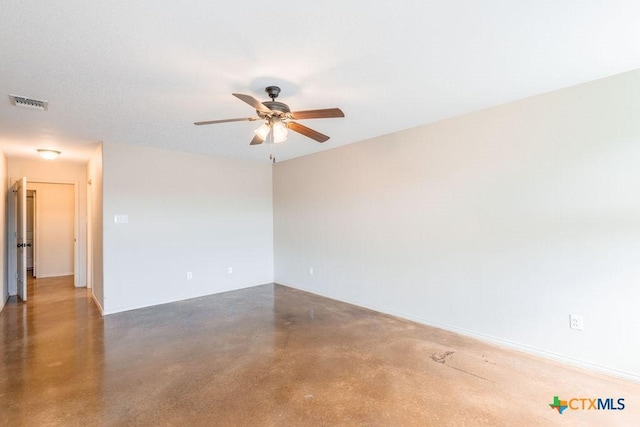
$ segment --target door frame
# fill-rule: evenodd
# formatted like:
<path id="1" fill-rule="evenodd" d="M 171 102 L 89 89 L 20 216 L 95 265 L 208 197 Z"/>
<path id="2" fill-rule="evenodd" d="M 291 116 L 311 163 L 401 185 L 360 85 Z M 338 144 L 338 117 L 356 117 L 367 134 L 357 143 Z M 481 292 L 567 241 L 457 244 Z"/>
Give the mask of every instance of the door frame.
<path id="1" fill-rule="evenodd" d="M 7 274 L 7 288 L 9 297 L 17 295 L 17 254 L 15 250 L 17 226 L 16 219 L 16 195 L 13 189 L 15 182 L 13 178 L 10 178 L 7 200 Z"/>
<path id="2" fill-rule="evenodd" d="M 27 203 L 29 198 L 29 192 L 32 192 L 32 208 L 33 212 L 32 235 L 32 260 L 33 264 L 32 268 L 33 278 L 37 277 L 37 254 L 36 250 L 37 246 L 37 217 L 36 213 L 37 209 L 37 190 L 27 190 Z M 29 209 L 27 207 L 27 226 L 28 224 L 28 214 Z"/>
<path id="3" fill-rule="evenodd" d="M 17 242 L 18 234 L 18 223 L 17 219 L 18 215 L 18 196 L 15 188 L 18 181 L 22 180 L 24 177 L 18 178 L 10 178 L 9 183 L 7 214 L 7 238 L 8 242 L 7 259 L 8 296 L 14 296 L 18 295 L 18 257 Z M 28 178 L 25 183 L 28 185 Z"/>
<path id="4" fill-rule="evenodd" d="M 93 222 L 93 193 L 92 180 L 88 178 L 86 190 L 87 193 L 86 198 L 86 240 L 86 284 L 87 289 L 92 289 L 94 281 L 93 272 L 93 234 L 92 230 Z"/>
<path id="5" fill-rule="evenodd" d="M 74 264 L 73 268 L 74 274 L 74 287 L 78 287 L 79 279 L 79 261 L 78 238 L 81 218 L 79 218 L 79 186 L 77 181 L 70 181 L 50 179 L 31 179 L 27 176 L 27 189 L 29 184 L 54 184 L 73 185 L 74 197 L 74 255 L 73 253 Z M 12 285 L 14 292 L 17 291 L 17 282 L 14 274 L 17 270 L 17 260 L 11 251 L 9 251 L 8 269 L 10 295 L 16 295 L 11 293 Z M 8 228 L 11 239 L 15 239 L 16 226 L 15 219 L 11 225 L 11 217 L 8 222 Z M 16 181 L 21 178 L 9 177 L 10 190 Z M 15 197 L 10 197 L 12 205 L 8 206 L 10 210 L 15 208 Z M 37 245 L 33 254 L 37 251 Z"/>

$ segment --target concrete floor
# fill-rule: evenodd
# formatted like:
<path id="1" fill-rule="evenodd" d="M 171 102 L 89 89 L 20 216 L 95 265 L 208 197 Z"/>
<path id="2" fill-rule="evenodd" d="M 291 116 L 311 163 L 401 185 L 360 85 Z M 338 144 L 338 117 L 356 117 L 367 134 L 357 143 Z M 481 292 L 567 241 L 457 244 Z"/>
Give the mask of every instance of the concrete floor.
<path id="1" fill-rule="evenodd" d="M 71 277 L 32 280 L 28 304 L 10 301 L 0 316 L 0 425 L 50 426 L 93 425 L 154 425 L 291 426 L 344 425 L 390 426 L 463 425 L 640 425 L 640 384 L 597 374 L 503 348 L 281 286 L 268 285 L 108 316 L 102 319 L 85 289 L 73 289 Z M 565 410 L 562 415 L 549 406 L 556 394 L 562 399 L 606 397 L 625 398 L 626 409 L 617 411 Z"/>

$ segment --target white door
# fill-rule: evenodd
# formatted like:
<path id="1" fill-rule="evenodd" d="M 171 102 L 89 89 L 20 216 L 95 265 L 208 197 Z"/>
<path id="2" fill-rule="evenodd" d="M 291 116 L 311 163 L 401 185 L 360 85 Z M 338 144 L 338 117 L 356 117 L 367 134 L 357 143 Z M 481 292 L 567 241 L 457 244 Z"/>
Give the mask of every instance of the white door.
<path id="1" fill-rule="evenodd" d="M 16 226 L 17 272 L 16 276 L 17 280 L 17 294 L 23 301 L 27 301 L 27 226 L 27 220 L 26 216 L 27 212 L 27 208 L 26 204 L 27 198 L 27 182 L 26 177 L 23 177 L 15 183 L 16 201 Z"/>

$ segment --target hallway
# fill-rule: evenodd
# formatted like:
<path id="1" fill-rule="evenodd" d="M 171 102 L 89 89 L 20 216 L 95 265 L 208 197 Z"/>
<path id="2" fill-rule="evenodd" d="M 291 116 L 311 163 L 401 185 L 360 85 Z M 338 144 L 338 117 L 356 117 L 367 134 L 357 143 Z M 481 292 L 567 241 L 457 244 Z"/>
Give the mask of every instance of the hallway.
<path id="1" fill-rule="evenodd" d="M 13 425 L 45 424 L 101 412 L 96 406 L 100 385 L 98 375 L 102 370 L 102 355 L 103 321 L 90 298 L 87 288 L 73 288 L 73 276 L 67 276 L 34 280 L 30 275 L 28 283 L 28 304 L 17 302 L 15 297 L 11 297 L 0 316 L 0 342 L 2 346 L 0 370 L 0 396 L 2 400 L 1 419 L 7 416 Z"/>
<path id="2" fill-rule="evenodd" d="M 27 305 L 10 300 L 0 316 L 0 424 L 33 426 L 82 425 L 288 425 L 553 425 L 559 423 L 590 425 L 631 425 L 640 418 L 640 385 L 556 363 L 278 285 L 267 285 L 132 311 L 101 318 L 86 289 L 72 287 L 72 277 L 31 280 Z M 625 398 L 626 409 L 619 411 L 567 410 L 561 415 L 549 406 L 556 394 L 562 398 Z"/>

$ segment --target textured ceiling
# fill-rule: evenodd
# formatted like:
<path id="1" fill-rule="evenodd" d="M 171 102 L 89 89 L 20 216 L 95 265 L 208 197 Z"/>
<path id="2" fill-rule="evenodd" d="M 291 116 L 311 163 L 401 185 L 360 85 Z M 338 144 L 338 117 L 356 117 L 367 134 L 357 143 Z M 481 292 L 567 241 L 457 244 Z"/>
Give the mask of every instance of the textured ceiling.
<path id="1" fill-rule="evenodd" d="M 274 148 L 279 161 L 405 129 L 521 98 L 640 68 L 640 4 L 637 0 L 495 1 L 455 0 L 360 3 L 340 1 L 281 3 L 254 1 L 219 2 L 197 1 L 0 0 L 0 148 L 9 158 L 34 156 L 36 147 L 59 148 L 67 160 L 86 161 L 98 141 L 145 145 L 232 157 L 268 161 L 268 146 L 248 146 L 258 122 L 242 122 L 196 127 L 194 121 L 253 116 L 254 111 L 230 93 L 245 93 L 267 101 L 264 86 L 276 84 L 283 88 L 279 99 L 297 110 L 339 107 L 347 114 L 343 119 L 306 120 L 302 123 L 332 137 L 323 145 L 295 133 Z M 50 108 L 46 113 L 17 108 L 9 104 L 9 93 L 47 100 Z"/>

